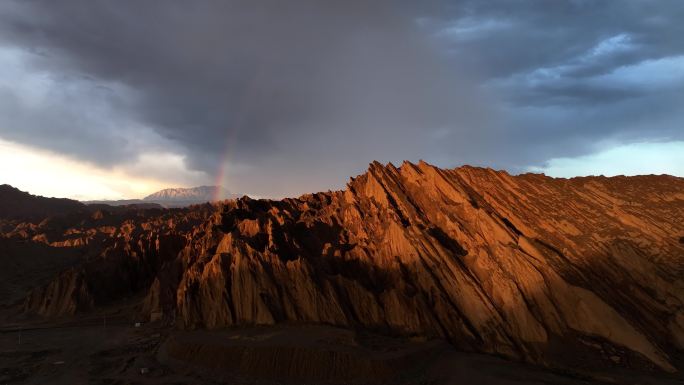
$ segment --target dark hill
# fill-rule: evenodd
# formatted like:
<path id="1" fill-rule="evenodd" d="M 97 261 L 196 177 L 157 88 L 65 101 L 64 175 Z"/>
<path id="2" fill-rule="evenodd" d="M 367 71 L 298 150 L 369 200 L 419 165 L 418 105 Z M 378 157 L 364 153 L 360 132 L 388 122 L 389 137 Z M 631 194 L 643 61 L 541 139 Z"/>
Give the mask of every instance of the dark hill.
<path id="1" fill-rule="evenodd" d="M 70 214 L 87 210 L 86 206 L 78 201 L 62 198 L 48 198 L 40 196 L 35 196 L 6 184 L 0 185 L 0 219 L 7 219 L 31 221 L 39 221 L 47 217 L 53 216 Z"/>

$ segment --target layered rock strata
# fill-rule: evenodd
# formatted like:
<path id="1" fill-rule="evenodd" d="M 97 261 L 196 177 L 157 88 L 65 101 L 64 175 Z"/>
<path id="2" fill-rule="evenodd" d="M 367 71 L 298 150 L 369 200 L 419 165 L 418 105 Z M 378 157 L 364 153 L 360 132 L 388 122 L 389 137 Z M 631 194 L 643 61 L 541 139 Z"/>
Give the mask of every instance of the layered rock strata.
<path id="1" fill-rule="evenodd" d="M 381 165 L 375 161 L 366 173 L 350 180 L 346 190 L 314 194 L 278 201 L 242 199 L 226 202 L 196 225 L 175 233 L 156 225 L 136 236 L 118 241 L 110 253 L 118 253 L 117 266 L 135 266 L 153 254 L 149 268 L 112 269 L 117 277 L 144 276 L 140 283 L 150 283 L 143 310 L 183 328 L 219 328 L 246 324 L 321 323 L 401 335 L 445 338 L 461 349 L 498 354 L 538 363 L 567 362 L 578 356 L 604 364 L 677 370 L 676 358 L 684 348 L 684 179 L 668 176 L 553 178 L 535 174 L 514 176 L 496 170 L 468 167 L 446 170 L 426 164 Z M 70 311 L 77 311 L 81 303 L 93 305 L 93 283 L 69 292 L 80 299 Z M 94 274 L 86 268 L 56 280 L 69 285 Z M 27 308 L 49 309 L 34 304 L 50 294 L 37 291 L 29 298 Z M 101 299 L 120 295 L 99 289 Z M 64 297 L 59 288 L 49 298 Z M 160 246 L 172 243 L 163 253 Z"/>

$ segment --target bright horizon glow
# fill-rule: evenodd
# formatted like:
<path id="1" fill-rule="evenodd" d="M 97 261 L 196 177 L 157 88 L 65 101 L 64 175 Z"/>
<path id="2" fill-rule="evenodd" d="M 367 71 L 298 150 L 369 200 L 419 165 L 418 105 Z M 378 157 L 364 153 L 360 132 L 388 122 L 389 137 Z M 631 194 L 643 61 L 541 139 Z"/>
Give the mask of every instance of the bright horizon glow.
<path id="1" fill-rule="evenodd" d="M 165 188 L 174 187 L 190 187 L 178 182 L 185 180 L 196 181 L 198 185 L 207 178 L 205 174 L 197 171 L 190 171 L 185 168 L 184 159 L 178 155 L 165 153 L 159 154 L 145 154 L 134 163 L 107 169 L 86 163 L 73 160 L 67 157 L 17 144 L 0 139 L 0 184 L 8 184 L 35 195 L 83 200 L 99 200 L 136 199 Z M 166 179 L 144 174 L 151 174 L 166 175 Z"/>
<path id="2" fill-rule="evenodd" d="M 171 154 L 145 154 L 134 163 L 109 169 L 73 160 L 67 157 L 17 144 L 0 139 L 0 163 L 3 167 L 0 171 L 0 184 L 9 184 L 31 194 L 52 197 L 63 197 L 80 200 L 101 200 L 138 199 L 164 188 L 177 187 L 191 187 L 178 181 L 193 180 L 196 185 L 206 184 L 207 175 L 197 171 L 187 171 L 182 156 Z M 528 167 L 526 171 L 540 173 L 555 177 L 566 177 L 597 175 L 613 176 L 618 175 L 667 174 L 684 177 L 684 141 L 670 142 L 651 142 L 620 145 L 595 153 L 573 158 L 555 158 L 548 161 L 544 166 Z"/>
<path id="3" fill-rule="evenodd" d="M 675 141 L 671 142 L 649 142 L 620 145 L 595 153 L 573 158 L 555 158 L 548 161 L 543 167 L 528 167 L 528 172 L 543 173 L 550 176 L 568 178 L 576 176 L 602 175 L 606 176 L 627 175 L 666 174 L 677 176 L 684 176 L 684 141 Z"/>

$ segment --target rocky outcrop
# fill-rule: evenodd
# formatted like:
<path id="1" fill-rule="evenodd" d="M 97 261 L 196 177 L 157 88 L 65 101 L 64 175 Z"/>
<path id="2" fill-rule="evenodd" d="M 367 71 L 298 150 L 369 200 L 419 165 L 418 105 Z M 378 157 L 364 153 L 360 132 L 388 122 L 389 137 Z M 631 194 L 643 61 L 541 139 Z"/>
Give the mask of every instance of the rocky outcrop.
<path id="1" fill-rule="evenodd" d="M 139 282 L 148 282 L 150 289 L 144 304 L 145 311 L 187 329 L 284 323 L 320 323 L 401 335 L 445 338 L 461 349 L 490 353 L 543 364 L 615 365 L 677 371 L 675 358 L 684 348 L 684 246 L 684 179 L 667 176 L 556 179 L 533 174 L 515 176 L 488 169 L 464 167 L 446 171 L 427 164 L 382 165 L 376 162 L 362 175 L 352 179 L 344 191 L 310 194 L 299 198 L 270 201 L 244 198 L 217 206 L 196 225 L 177 232 L 184 237 L 181 247 L 164 252 L 163 262 L 152 263 Z M 131 263 L 132 254 L 123 253 L 117 264 Z M 117 280 L 139 270 L 117 270 Z M 149 234 L 158 233 L 156 221 Z"/>
<path id="2" fill-rule="evenodd" d="M 89 310 L 96 306 L 106 304 L 119 299 L 130 297 L 148 289 L 163 265 L 168 262 L 173 262 L 178 254 L 187 244 L 187 235 L 195 227 L 204 222 L 214 209 L 211 205 L 195 206 L 192 210 L 130 210 L 125 212 L 105 213 L 99 211 L 65 229 L 61 223 L 48 222 L 10 234 L 15 242 L 22 234 L 32 242 L 48 244 L 53 250 L 75 249 L 81 253 L 82 262 L 64 271 L 48 284 L 40 286 L 30 291 L 23 304 L 24 311 L 50 317 L 68 315 Z"/>
<path id="3" fill-rule="evenodd" d="M 0 237 L 0 308 L 22 300 L 30 290 L 36 287 L 48 284 L 61 272 L 77 264 L 80 260 L 78 251 L 70 248 L 53 248 L 43 243 L 17 239 L 11 239 Z"/>
<path id="4" fill-rule="evenodd" d="M 215 328 L 244 324 L 272 324 L 282 322 L 310 322 L 371 329 L 406 335 L 423 335 L 446 338 L 459 347 L 540 362 L 553 361 L 555 348 L 587 350 L 600 360 L 617 347 L 618 360 L 673 371 L 671 355 L 684 347 L 683 275 L 684 249 L 678 240 L 684 230 L 684 180 L 667 176 L 555 179 L 539 175 L 514 176 L 492 170 L 467 167 L 446 171 L 429 165 L 405 163 L 399 168 L 373 163 L 367 173 L 351 180 L 346 191 L 314 194 L 281 201 L 257 201 L 246 199 L 227 204 L 222 214 L 203 226 L 179 258 L 181 277 L 174 297 L 166 295 L 166 301 L 175 301 L 177 324 L 187 328 Z"/>

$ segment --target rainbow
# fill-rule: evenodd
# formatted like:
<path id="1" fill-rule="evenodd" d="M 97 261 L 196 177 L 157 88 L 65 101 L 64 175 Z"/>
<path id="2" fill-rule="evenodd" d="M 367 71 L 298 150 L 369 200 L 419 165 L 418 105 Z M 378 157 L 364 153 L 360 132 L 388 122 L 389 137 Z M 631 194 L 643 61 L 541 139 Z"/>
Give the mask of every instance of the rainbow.
<path id="1" fill-rule="evenodd" d="M 233 147 L 236 143 L 237 136 L 244 124 L 245 118 L 250 110 L 254 100 L 257 95 L 258 87 L 261 77 L 263 65 L 259 65 L 255 73 L 246 85 L 245 91 L 237 106 L 236 112 L 232 124 L 228 129 L 227 136 L 217 173 L 214 179 L 214 185 L 217 187 L 214 192 L 213 201 L 219 201 L 223 199 L 221 195 L 223 184 L 228 184 L 227 175 L 227 170 L 230 163 L 230 156 L 233 152 Z"/>

